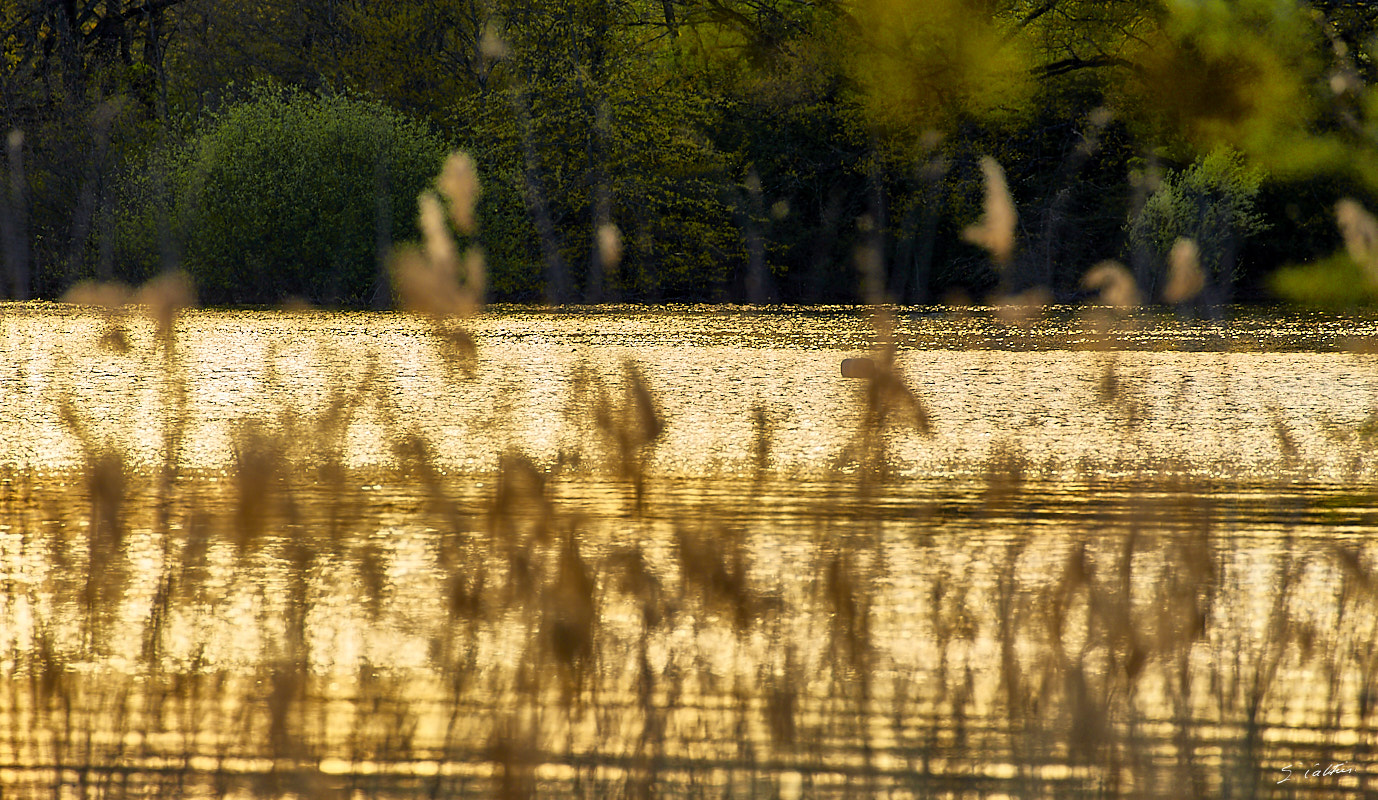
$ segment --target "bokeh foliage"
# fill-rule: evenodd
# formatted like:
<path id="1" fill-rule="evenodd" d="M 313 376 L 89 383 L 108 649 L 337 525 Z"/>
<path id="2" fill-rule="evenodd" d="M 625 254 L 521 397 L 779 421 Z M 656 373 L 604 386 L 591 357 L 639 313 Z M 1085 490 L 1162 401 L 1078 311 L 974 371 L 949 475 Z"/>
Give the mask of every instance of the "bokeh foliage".
<path id="1" fill-rule="evenodd" d="M 860 0 L 850 12 L 858 31 L 844 41 L 845 66 L 857 89 L 869 122 L 888 136 L 901 136 L 948 130 L 965 119 L 992 123 L 1008 122 L 1028 114 L 1035 87 L 1033 55 L 1026 40 L 1009 36 L 994 4 L 954 0 L 917 3 L 904 0 Z"/>

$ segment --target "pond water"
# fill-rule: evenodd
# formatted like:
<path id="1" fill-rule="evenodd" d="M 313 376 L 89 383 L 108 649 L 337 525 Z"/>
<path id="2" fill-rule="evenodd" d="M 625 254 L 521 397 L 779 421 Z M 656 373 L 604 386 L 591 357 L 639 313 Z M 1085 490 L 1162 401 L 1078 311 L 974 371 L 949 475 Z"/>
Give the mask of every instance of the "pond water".
<path id="1" fill-rule="evenodd" d="M 496 309 L 459 325 L 393 314 L 187 310 L 169 332 L 137 314 L 39 304 L 0 306 L 0 784 L 19 797 L 753 796 L 770 797 L 1359 797 L 1378 790 L 1378 586 L 1372 433 L 1378 377 L 1378 318 L 1254 312 L 1215 322 L 1071 307 L 1008 323 L 999 309 L 687 308 Z M 843 358 L 870 357 L 882 366 L 874 380 L 842 378 Z"/>
<path id="2" fill-rule="evenodd" d="M 184 316 L 177 331 L 177 378 L 187 388 L 178 464 L 192 470 L 222 469 L 230 462 L 233 428 L 252 418 L 276 427 L 284 414 L 300 420 L 318 415 L 343 393 L 366 393 L 341 443 L 351 466 L 377 465 L 390 457 L 380 403 L 435 444 L 437 462 L 450 472 L 491 472 L 502 452 L 517 448 L 548 467 L 588 433 L 570 420 L 571 382 L 577 373 L 620 384 L 626 361 L 639 365 L 667 425 L 646 466 L 657 474 L 691 477 L 733 476 L 754 465 L 759 423 L 768 428 L 772 472 L 828 478 L 862 417 L 864 382 L 841 378 L 840 361 L 893 346 L 897 370 L 931 417 L 932 436 L 898 428 L 887 432 L 892 468 L 910 477 L 981 475 L 993 452 L 1016 448 L 1037 474 L 1059 478 L 1180 471 L 1227 479 L 1363 482 L 1373 468 L 1366 443 L 1355 437 L 1376 407 L 1378 322 L 1374 318 L 1263 314 L 1222 322 L 1181 321 L 1157 315 L 1110 321 L 1065 309 L 1024 327 L 1002 324 L 988 313 L 898 309 L 888 336 L 880 336 L 867 313 L 849 308 L 748 310 L 715 308 L 621 308 L 576 311 L 502 310 L 467 323 L 478 345 L 471 379 L 459 380 L 430 324 L 399 315 L 193 311 Z M 137 464 L 160 461 L 168 370 L 150 323 L 137 318 L 116 321 L 68 307 L 11 306 L 0 318 L 6 363 L 0 381 L 0 453 L 10 465 L 42 469 L 77 465 L 81 450 L 60 418 L 58 402 L 66 397 L 100 440 L 115 443 Z M 117 324 L 126 349 L 93 346 Z M 1106 402 L 1106 375 L 1114 375 L 1116 396 Z"/>

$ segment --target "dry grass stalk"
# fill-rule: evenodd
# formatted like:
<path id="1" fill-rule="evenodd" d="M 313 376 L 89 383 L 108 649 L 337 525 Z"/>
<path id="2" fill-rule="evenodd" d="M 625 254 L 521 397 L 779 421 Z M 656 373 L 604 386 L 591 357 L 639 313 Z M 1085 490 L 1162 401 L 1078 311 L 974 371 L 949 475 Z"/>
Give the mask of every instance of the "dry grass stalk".
<path id="1" fill-rule="evenodd" d="M 125 457 L 122 451 L 109 443 L 98 440 L 93 432 L 89 421 L 84 418 L 70 398 L 64 397 L 58 403 L 59 418 L 80 445 L 91 507 L 90 531 L 93 541 L 112 540 L 116 550 L 123 537 L 123 509 L 127 480 Z"/>
<path id="2" fill-rule="evenodd" d="M 860 399 L 862 412 L 855 431 L 835 462 L 836 467 L 852 464 L 859 466 L 864 484 L 874 478 L 886 478 L 891 471 L 889 438 L 894 430 L 910 429 L 925 437 L 932 435 L 932 424 L 926 404 L 908 384 L 896 362 L 895 344 L 891 340 L 879 357 L 870 360 L 870 368 L 865 377 L 864 390 Z M 884 327 L 880 326 L 883 341 L 887 338 Z"/>
<path id="3" fill-rule="evenodd" d="M 547 491 L 547 474 L 526 455 L 518 452 L 509 452 L 500 459 L 497 483 L 491 512 L 488 516 L 490 533 L 509 543 L 524 546 L 528 543 L 546 542 L 552 534 L 552 526 L 555 520 L 554 508 Z"/>
<path id="4" fill-rule="evenodd" d="M 86 609 L 88 646 L 92 644 L 100 632 L 101 620 L 118 602 L 123 593 L 127 575 L 123 568 L 129 471 L 126 455 L 121 449 L 96 438 L 89 425 L 68 397 L 59 401 L 59 419 L 78 441 L 83 455 L 83 468 L 89 507 L 86 536 L 87 556 L 82 606 Z"/>
<path id="5" fill-rule="evenodd" d="M 509 719 L 493 736 L 485 753 L 498 772 L 498 790 L 497 797 L 501 800 L 525 800 L 536 796 L 534 769 L 536 762 L 536 734 L 529 726 Z"/>
<path id="6" fill-rule="evenodd" d="M 131 294 L 129 288 L 122 283 L 92 281 L 88 280 L 79 282 L 66 291 L 60 298 L 61 302 L 101 309 L 106 324 L 98 343 L 104 349 L 117 353 L 128 353 L 132 347 L 127 326 L 127 314 L 124 308 Z"/>
<path id="7" fill-rule="evenodd" d="M 541 630 L 546 647 L 567 680 L 566 698 L 576 697 L 584 685 L 595 653 L 595 635 L 598 618 L 598 587 L 591 570 L 581 554 L 577 530 L 572 526 L 563 539 L 553 582 L 548 588 L 543 603 Z"/>
<path id="8" fill-rule="evenodd" d="M 575 448 L 562 450 L 560 460 L 563 465 L 575 466 L 583 464 L 586 456 L 601 455 L 607 467 L 632 484 L 636 506 L 640 508 L 644 498 L 648 462 L 665 429 L 665 422 L 653 389 L 640 366 L 628 358 L 622 365 L 623 378 L 620 392 L 616 392 L 595 368 L 586 363 L 577 364 L 571 377 L 571 396 L 565 414 L 574 428 L 580 429 L 590 422 L 598 438 L 593 454 L 584 449 L 589 444 L 581 440 Z"/>
<path id="9" fill-rule="evenodd" d="M 280 494 L 280 483 L 286 463 L 283 442 L 260 421 L 250 419 L 240 427 L 232 447 L 235 482 L 237 493 L 234 518 L 236 541 L 241 552 L 245 552 L 258 542 L 266 531 L 274 501 Z"/>
<path id="10" fill-rule="evenodd" d="M 873 416 L 875 426 L 883 429 L 891 419 L 897 418 L 903 423 L 910 425 L 921 435 L 930 436 L 932 432 L 929 414 L 925 405 L 893 365 L 888 365 L 876 371 L 869 383 L 867 395 L 867 407 Z"/>
<path id="11" fill-rule="evenodd" d="M 79 305 L 99 307 L 108 310 L 113 310 L 127 303 L 131 295 L 129 287 L 123 283 L 83 280 L 70 287 L 61 297 L 59 301 Z"/>
<path id="12" fill-rule="evenodd" d="M 987 507 L 1003 506 L 1022 491 L 1030 470 L 1030 463 L 1022 448 L 1017 441 L 1005 439 L 993 444 L 986 458 L 985 467 L 983 501 Z"/>
<path id="13" fill-rule="evenodd" d="M 798 665 L 794 647 L 787 644 L 785 659 L 781 674 L 768 676 L 761 682 L 765 687 L 765 704 L 764 711 L 768 728 L 773 742 L 777 749 L 788 751 L 798 743 L 800 736 L 799 725 L 801 691 L 800 684 L 805 680 Z"/>
<path id="14" fill-rule="evenodd" d="M 1301 455 L 1299 446 L 1281 407 L 1274 403 L 1269 405 L 1269 417 L 1278 446 L 1287 467 L 1292 468 L 1298 461 Z"/>
<path id="15" fill-rule="evenodd" d="M 393 253 L 391 265 L 400 301 L 404 309 L 425 315 L 438 316 L 461 312 L 466 307 L 464 295 L 459 288 L 457 275 L 453 261 L 435 265 L 426 252 L 413 248 L 405 248 Z"/>
<path id="16" fill-rule="evenodd" d="M 572 793 L 653 795 L 673 755 L 690 785 L 715 768 L 691 760 L 717 743 L 712 724 L 740 724 L 724 751 L 739 761 L 726 794 L 747 771 L 789 776 L 796 765 L 821 775 L 836 752 L 856 766 L 857 794 L 888 780 L 871 759 L 873 710 L 889 702 L 899 758 L 919 737 L 905 727 L 940 707 L 930 750 L 911 760 L 914 794 L 935 793 L 926 763 L 933 752 L 953 765 L 981 767 L 985 758 L 1068 759 L 1085 771 L 1051 791 L 1089 786 L 1108 796 L 1133 795 L 1155 777 L 1153 762 L 1124 756 L 1140 745 L 1138 687 L 1153 677 L 1184 710 L 1177 742 L 1184 753 L 1204 744 L 1189 727 L 1201 703 L 1216 703 L 1222 731 L 1242 718 L 1257 730 L 1276 707 L 1271 687 L 1294 659 L 1364 660 L 1368 686 L 1378 661 L 1369 651 L 1342 651 L 1320 630 L 1294 619 L 1296 568 L 1285 575 L 1269 626 L 1264 667 L 1229 666 L 1220 629 L 1223 612 L 1211 607 L 1222 584 L 1207 533 L 1197 532 L 1151 550 L 1147 539 L 1078 539 L 1047 573 L 1052 586 L 1032 591 L 1020 553 L 1034 538 L 1015 521 L 999 523 L 1013 541 L 990 582 L 976 553 L 957 577 L 943 563 L 920 598 L 928 598 L 936 669 L 892 653 L 885 568 L 879 527 L 818 525 L 813 573 L 787 576 L 817 592 L 798 607 L 760 590 L 748 545 L 757 527 L 688 526 L 672 516 L 617 517 L 611 536 L 628 538 L 599 567 L 594 527 L 562 506 L 558 480 L 525 454 L 504 455 L 490 504 L 475 503 L 492 535 L 468 540 L 452 522 L 429 577 L 423 568 L 408 579 L 434 581 L 434 606 L 407 606 L 376 520 L 346 516 L 342 533 L 363 543 L 331 553 L 352 579 L 338 591 L 350 601 L 367 600 L 376 625 L 440 641 L 417 674 L 448 681 L 448 692 L 415 702 L 401 677 L 361 679 L 351 700 L 325 699 L 303 656 L 321 558 L 306 527 L 272 515 L 308 495 L 293 475 L 308 462 L 328 461 L 339 487 L 354 477 L 343 463 L 343 439 L 357 408 L 378 393 L 370 378 L 332 393 L 314 425 L 247 423 L 234 437 L 233 536 L 242 549 L 281 529 L 289 588 L 286 657 L 258 673 L 264 688 L 238 691 L 194 657 L 178 690 L 186 754 L 270 753 L 282 758 L 248 794 L 395 796 L 403 791 L 378 776 L 393 765 L 440 764 L 431 794 L 464 793 L 444 768 L 478 754 L 492 762 L 499 794 L 517 798 L 537 794 L 537 766 L 576 764 Z M 628 361 L 621 385 L 588 375 L 574 404 L 602 437 L 618 474 L 645 483 L 647 459 L 668 426 L 642 368 Z M 98 546 L 124 557 L 129 469 L 124 455 L 95 441 L 73 406 L 63 413 L 83 446 L 92 514 L 92 575 Z M 900 422 L 928 433 L 928 412 L 896 368 L 893 327 L 880 321 L 884 355 L 861 396 L 866 457 L 885 463 L 884 432 Z M 565 701 L 578 699 L 603 745 L 637 747 L 624 782 L 582 783 L 603 754 L 581 749 L 574 733 L 547 753 L 538 748 L 541 708 L 552 696 L 541 671 L 552 667 L 562 675 Z M 166 562 L 151 622 L 216 605 L 214 590 L 195 588 L 195 577 L 215 555 L 217 531 L 190 504 L 180 563 Z M 447 484 L 433 445 L 379 403 L 404 485 L 443 500 Z M 31 657 L 33 681 L 46 706 L 80 706 L 70 655 L 43 629 Z M 991 449 L 986 499 L 992 512 L 1017 515 L 1031 460 L 1013 443 Z M 326 783 L 315 767 L 332 751 L 327 733 L 311 734 L 312 708 L 352 707 L 347 750 L 358 766 L 347 785 Z M 1373 619 L 1373 571 L 1363 547 L 1337 551 L 1346 621 Z M 736 672 L 717 676 L 698 647 L 731 627 Z M 957 552 L 926 521 L 886 519 L 926 542 L 920 559 Z M 135 701 L 115 696 L 99 700 L 99 711 L 137 739 Z M 86 718 L 57 713 L 42 721 L 73 755 Z M 419 714 L 449 714 L 443 749 L 429 749 L 416 735 Z M 473 664 L 512 628 L 517 661 L 478 669 Z M 1135 304 L 1113 270 L 1092 284 L 1118 309 Z M 769 462 L 769 419 L 762 404 L 755 408 L 757 470 Z M 1196 794 L 1224 793 L 1218 778 L 1193 765 Z M 1125 390 L 1112 362 L 1104 377 L 1105 400 L 1121 403 Z M 639 620 L 619 629 L 614 595 L 629 597 Z M 983 692 L 998 699 L 1003 685 L 1006 719 L 973 699 Z M 981 688 L 982 669 L 994 673 L 988 635 L 998 640 L 998 673 Z M 116 796 L 119 783 L 97 785 L 66 793 Z M 1010 311 L 1016 323 L 1035 316 L 1040 297 Z M 1014 781 L 1002 788 L 1035 796 L 1047 786 Z M 251 699 L 241 712 L 220 708 L 227 696 Z M 931 680 L 933 700 L 901 689 Z M 164 650 L 146 646 L 141 678 Z M 1046 608 L 1044 629 L 1028 625 L 1033 608 Z M 818 667 L 831 668 L 832 679 L 819 698 Z M 231 584 L 265 580 L 246 570 L 228 577 Z M 1162 567 L 1145 576 L 1142 558 L 1160 555 Z M 658 571 L 677 567 L 682 580 L 677 590 Z M 788 573 L 796 566 L 786 557 L 762 568 Z M 166 301 L 168 330 L 181 300 Z M 762 744 L 773 743 L 773 762 L 762 758 Z M 1352 681 L 1348 661 L 1332 670 Z M 452 304 L 432 307 L 448 322 Z M 501 608 L 504 581 L 513 603 Z"/>
<path id="17" fill-rule="evenodd" d="M 452 371 L 467 378 L 475 377 L 477 366 L 477 346 L 473 338 L 456 320 L 477 313 L 484 303 L 486 292 L 486 267 L 482 248 L 472 243 L 462 254 L 451 229 L 451 221 L 466 237 L 477 233 L 475 210 L 480 190 L 476 169 L 468 154 L 457 152 L 449 157 L 437 181 L 438 189 L 448 202 L 448 207 L 434 191 L 424 191 L 418 198 L 419 223 L 424 237 L 423 247 L 405 247 L 392 254 L 390 266 L 398 296 L 404 309 L 427 317 L 443 358 Z"/>
<path id="18" fill-rule="evenodd" d="M 739 534 L 721 530 L 717 536 L 693 532 L 683 527 L 676 527 L 675 540 L 681 576 L 681 597 L 698 596 L 703 604 L 709 608 L 724 611 L 739 635 L 745 632 L 756 618 L 758 606 L 758 598 L 750 583 L 745 554 Z"/>
<path id="19" fill-rule="evenodd" d="M 758 481 L 764 478 L 770 465 L 770 457 L 773 435 L 773 427 L 765 404 L 759 402 L 753 405 L 752 414 L 752 449 L 754 473 Z"/>
<path id="20" fill-rule="evenodd" d="M 871 614 L 872 601 L 863 575 L 846 552 L 836 552 L 827 562 L 824 572 L 824 596 L 832 625 L 833 647 L 842 653 L 860 681 L 861 696 L 867 698 L 872 655 Z"/>
<path id="21" fill-rule="evenodd" d="M 87 280 L 79 282 L 66 291 L 59 300 L 63 302 L 103 309 L 107 326 L 100 340 L 101 346 L 118 353 L 128 352 L 131 348 L 128 327 L 128 317 L 135 308 L 141 308 L 154 321 L 159 340 L 170 344 L 176 315 L 183 309 L 195 305 L 195 292 L 190 278 L 183 271 L 173 270 L 151 279 L 135 291 L 122 283 Z"/>

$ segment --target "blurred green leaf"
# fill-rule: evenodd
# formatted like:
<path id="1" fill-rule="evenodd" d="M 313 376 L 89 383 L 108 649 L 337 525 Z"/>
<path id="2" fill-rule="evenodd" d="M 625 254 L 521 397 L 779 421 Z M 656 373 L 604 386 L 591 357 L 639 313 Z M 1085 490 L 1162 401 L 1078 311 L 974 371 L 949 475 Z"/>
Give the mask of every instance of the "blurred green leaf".
<path id="1" fill-rule="evenodd" d="M 1306 265 L 1283 267 L 1270 277 L 1269 286 L 1280 298 L 1304 305 L 1324 307 L 1348 307 L 1370 304 L 1378 300 L 1378 290 L 1367 281 L 1361 267 L 1343 250 L 1325 259 Z"/>

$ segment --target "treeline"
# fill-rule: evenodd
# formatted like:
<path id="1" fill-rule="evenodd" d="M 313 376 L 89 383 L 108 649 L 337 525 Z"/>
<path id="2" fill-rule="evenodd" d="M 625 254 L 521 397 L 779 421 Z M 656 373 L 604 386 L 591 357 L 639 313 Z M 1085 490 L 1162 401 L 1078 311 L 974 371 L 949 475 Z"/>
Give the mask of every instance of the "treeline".
<path id="1" fill-rule="evenodd" d="M 1203 302 L 1265 298 L 1272 287 L 1321 302 L 1365 299 L 1365 253 L 1341 248 L 1334 211 L 1341 198 L 1355 197 L 1361 228 L 1378 185 L 1378 96 L 1372 92 L 1378 9 L 1365 2 L 1065 0 L 447 0 L 24 0 L 1 3 L 0 113 L 9 136 L 0 183 L 0 247 L 8 296 L 53 297 L 87 277 L 138 283 L 172 266 L 188 269 L 208 303 L 276 303 L 289 296 L 342 306 L 390 303 L 386 256 L 394 242 L 416 237 L 416 200 L 452 147 L 471 152 L 482 180 L 479 232 L 492 300 L 936 301 L 957 294 L 973 298 L 1043 286 L 1063 300 L 1079 295 L 1085 270 L 1105 258 L 1126 262 L 1145 297 L 1160 298 L 1174 242 L 1193 239 L 1207 280 Z M 1018 212 L 1015 249 L 997 260 L 963 234 L 985 211 L 987 157 L 1000 166 Z"/>

